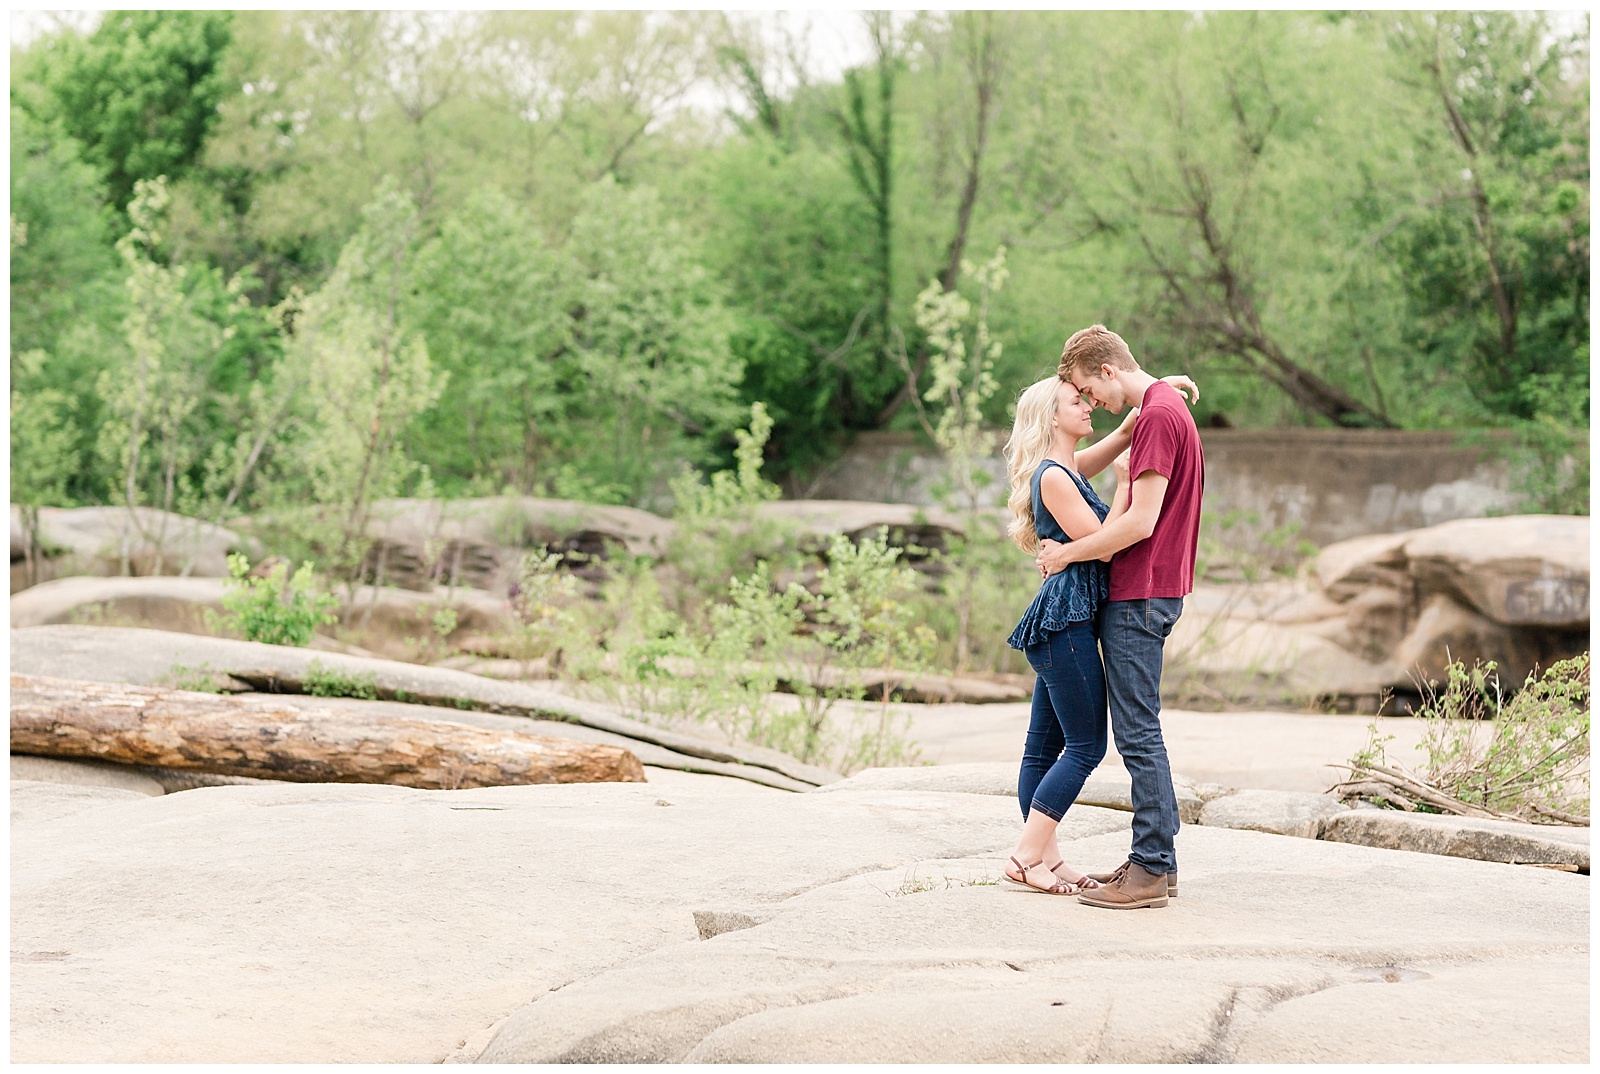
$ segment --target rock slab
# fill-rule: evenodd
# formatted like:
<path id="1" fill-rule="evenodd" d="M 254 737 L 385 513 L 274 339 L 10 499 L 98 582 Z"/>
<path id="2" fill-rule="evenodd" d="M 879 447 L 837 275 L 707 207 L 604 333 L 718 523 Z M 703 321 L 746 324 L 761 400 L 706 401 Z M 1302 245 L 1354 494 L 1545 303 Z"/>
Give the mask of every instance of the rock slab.
<path id="1" fill-rule="evenodd" d="M 1245 789 L 1207 800 L 1197 821 L 1204 826 L 1250 830 L 1310 839 L 1320 838 L 1325 824 L 1329 819 L 1351 808 L 1332 796 L 1299 792 Z"/>
<path id="2" fill-rule="evenodd" d="M 1590 866 L 1590 833 L 1588 828 L 1536 825 L 1477 818 L 1409 813 L 1380 809 L 1348 811 L 1329 818 L 1325 824 L 1322 839 L 1383 848 L 1504 863 L 1566 865 L 1588 874 Z"/>
<path id="3" fill-rule="evenodd" d="M 999 865 L 1019 826 L 1015 803 L 995 795 L 878 790 L 779 795 L 749 784 L 682 777 L 677 786 L 561 785 L 446 792 L 375 786 L 232 786 L 153 798 L 127 794 L 57 818 L 12 822 L 11 1057 L 16 1062 L 798 1061 L 1010 1060 L 1299 1062 L 1353 1055 L 1377 1062 L 1413 1057 L 1426 1038 L 1433 1062 L 1584 1061 L 1588 1056 L 1588 878 L 1541 870 L 1196 826 L 1180 833 L 1185 897 L 1149 914 L 1117 914 L 996 886 Z M 1126 853 L 1126 815 L 1087 807 L 1070 812 L 1061 837 L 1070 862 L 1109 867 Z M 768 919 L 701 940 L 697 909 Z M 626 883 L 596 865 L 597 846 L 649 883 Z M 1493 891 L 1493 915 L 1479 901 L 1438 894 Z M 1322 1002 L 1338 1021 L 1313 1035 Z M 13 787 L 13 805 L 41 785 Z M 1543 980 L 1526 994 L 1504 983 Z"/>

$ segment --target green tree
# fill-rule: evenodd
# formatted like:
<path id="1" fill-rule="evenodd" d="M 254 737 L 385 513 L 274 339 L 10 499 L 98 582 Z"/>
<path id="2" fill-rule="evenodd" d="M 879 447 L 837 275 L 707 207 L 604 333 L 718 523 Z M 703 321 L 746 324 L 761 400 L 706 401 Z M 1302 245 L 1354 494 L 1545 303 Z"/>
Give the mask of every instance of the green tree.
<path id="1" fill-rule="evenodd" d="M 844 430 L 870 425 L 876 413 L 858 399 L 852 386 L 871 376 L 876 360 L 867 327 L 874 306 L 866 285 L 872 271 L 871 227 L 866 208 L 853 193 L 847 168 L 837 155 L 806 137 L 787 150 L 782 141 L 759 131 L 716 148 L 694 174 L 707 192 L 703 222 L 709 264 L 726 283 L 734 319 L 730 344 L 744 368 L 739 392 L 747 402 L 763 401 L 775 423 L 771 444 L 772 470 L 776 476 L 826 460 L 832 443 Z"/>
<path id="2" fill-rule="evenodd" d="M 157 549 L 156 574 L 165 566 L 165 515 L 152 533 L 137 508 L 151 505 L 170 513 L 195 502 L 195 478 L 210 449 L 211 430 L 199 419 L 209 394 L 208 376 L 232 331 L 204 316 L 188 294 L 189 268 L 164 264 L 160 259 L 169 194 L 164 180 L 139 181 L 127 211 L 133 227 L 117 244 L 126 268 L 126 311 L 123 322 L 124 348 L 119 362 L 101 373 L 96 387 L 107 414 L 99 436 L 99 453 L 116 472 L 115 496 L 129 512 L 129 533 L 138 532 Z M 123 547 L 123 570 L 131 567 Z"/>
<path id="3" fill-rule="evenodd" d="M 51 393 L 52 403 L 40 403 L 36 415 L 52 415 L 47 423 L 66 437 L 49 439 L 53 450 L 61 450 L 65 495 L 92 503 L 101 500 L 106 474 L 96 466 L 95 447 L 101 409 L 94 384 L 116 354 L 123 297 L 117 257 L 109 242 L 109 214 L 104 205 L 104 185 L 93 168 L 82 160 L 81 147 L 55 125 L 39 121 L 22 108 L 11 107 L 10 308 L 11 379 L 14 394 Z"/>
<path id="4" fill-rule="evenodd" d="M 28 584 L 37 583 L 39 558 L 38 513 L 41 506 L 70 506 L 73 502 L 67 489 L 77 464 L 69 398 L 57 390 L 37 386 L 38 376 L 48 357 L 43 351 L 31 351 L 15 359 L 10 398 L 10 501 L 19 506 L 23 531 L 24 563 Z"/>
<path id="5" fill-rule="evenodd" d="M 419 418 L 412 439 L 417 458 L 425 459 L 443 492 L 498 493 L 507 487 L 530 494 L 547 478 L 556 440 L 578 385 L 575 366 L 573 282 L 560 250 L 551 248 L 529 212 L 493 189 L 478 194 L 445 220 L 439 233 L 418 254 L 415 292 L 409 307 L 418 329 L 427 340 L 431 362 L 449 378 L 438 403 Z"/>
<path id="6" fill-rule="evenodd" d="M 128 11 L 108 13 L 86 39 L 68 33 L 55 38 L 44 48 L 49 114 L 85 146 L 86 158 L 103 172 L 112 203 L 122 209 L 134 196 L 136 182 L 162 176 L 177 177 L 193 166 L 218 113 L 218 106 L 232 90 L 223 74 L 223 57 L 231 40 L 231 14 L 224 11 Z"/>
<path id="7" fill-rule="evenodd" d="M 694 258 L 681 227 L 668 219 L 658 194 L 650 188 L 626 189 L 607 178 L 590 188 L 565 250 L 574 278 L 573 306 L 569 310 L 574 361 L 566 419 L 552 433 L 559 458 L 571 460 L 591 488 L 638 503 L 661 495 L 667 476 L 684 461 L 702 462 L 714 444 L 737 426 L 740 415 L 735 389 L 742 371 L 728 344 L 730 323 L 718 284 Z"/>
<path id="8" fill-rule="evenodd" d="M 368 547 L 367 526 L 373 501 L 397 495 L 418 469 L 402 447 L 409 425 L 435 401 L 443 384 L 432 369 L 425 340 L 403 320 L 403 303 L 413 284 L 418 220 L 415 204 L 393 184 L 388 184 L 364 212 L 363 227 L 344 248 L 334 273 L 320 290 L 303 300 L 286 353 L 287 375 L 304 388 L 299 424 L 282 469 L 289 480 L 278 489 L 281 499 L 323 508 L 311 530 L 312 542 L 325 548 L 327 569 L 349 583 L 359 577 Z"/>

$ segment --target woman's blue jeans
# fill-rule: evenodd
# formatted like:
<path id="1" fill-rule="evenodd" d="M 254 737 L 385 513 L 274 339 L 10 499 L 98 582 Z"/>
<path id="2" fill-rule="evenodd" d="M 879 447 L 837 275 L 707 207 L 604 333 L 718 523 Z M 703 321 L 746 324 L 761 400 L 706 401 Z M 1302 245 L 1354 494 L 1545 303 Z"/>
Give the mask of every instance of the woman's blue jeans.
<path id="1" fill-rule="evenodd" d="M 1028 648 L 1025 654 L 1036 673 L 1030 725 L 1026 738 L 1017 792 L 1025 820 L 1034 807 L 1059 822 L 1076 798 L 1088 776 L 1103 759 L 1107 749 L 1107 700 L 1105 676 L 1094 623 L 1088 620 L 1051 633 L 1046 641 Z"/>

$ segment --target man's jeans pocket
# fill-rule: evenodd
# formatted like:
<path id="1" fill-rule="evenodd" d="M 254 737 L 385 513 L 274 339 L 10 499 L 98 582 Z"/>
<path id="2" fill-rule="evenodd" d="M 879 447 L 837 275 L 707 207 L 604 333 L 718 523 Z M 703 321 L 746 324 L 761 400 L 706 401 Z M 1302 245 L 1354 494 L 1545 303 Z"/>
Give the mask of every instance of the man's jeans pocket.
<path id="1" fill-rule="evenodd" d="M 1181 616 L 1183 608 L 1183 598 L 1146 598 L 1144 612 L 1146 630 L 1163 638 L 1167 637 Z"/>

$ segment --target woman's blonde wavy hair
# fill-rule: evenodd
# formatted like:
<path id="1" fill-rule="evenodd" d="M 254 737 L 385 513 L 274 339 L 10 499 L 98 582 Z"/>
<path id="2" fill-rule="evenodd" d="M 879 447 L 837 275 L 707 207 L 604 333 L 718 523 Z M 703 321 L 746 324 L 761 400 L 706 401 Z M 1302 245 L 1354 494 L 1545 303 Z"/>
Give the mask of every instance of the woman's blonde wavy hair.
<path id="1" fill-rule="evenodd" d="M 1004 449 L 1011 489 L 1008 504 L 1012 517 L 1007 528 L 1008 535 L 1025 553 L 1036 554 L 1039 548 L 1032 505 L 1031 478 L 1034 471 L 1050 452 L 1054 438 L 1053 421 L 1057 407 L 1058 391 L 1062 381 L 1055 375 L 1033 384 L 1023 391 L 1017 400 L 1013 429 Z"/>

